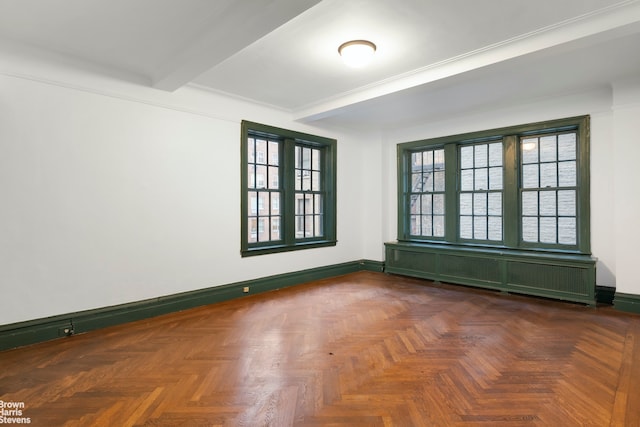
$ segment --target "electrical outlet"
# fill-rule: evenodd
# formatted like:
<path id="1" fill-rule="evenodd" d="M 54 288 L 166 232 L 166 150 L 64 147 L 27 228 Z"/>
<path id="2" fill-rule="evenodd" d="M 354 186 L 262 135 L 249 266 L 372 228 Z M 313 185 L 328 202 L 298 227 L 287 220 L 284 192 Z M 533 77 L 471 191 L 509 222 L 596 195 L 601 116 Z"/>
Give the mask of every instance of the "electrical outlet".
<path id="1" fill-rule="evenodd" d="M 58 336 L 60 337 L 69 336 L 73 335 L 74 331 L 72 326 L 64 326 L 66 327 L 62 327 L 58 328 Z"/>
<path id="2" fill-rule="evenodd" d="M 243 292 L 245 293 L 249 293 L 249 287 L 243 287 Z"/>

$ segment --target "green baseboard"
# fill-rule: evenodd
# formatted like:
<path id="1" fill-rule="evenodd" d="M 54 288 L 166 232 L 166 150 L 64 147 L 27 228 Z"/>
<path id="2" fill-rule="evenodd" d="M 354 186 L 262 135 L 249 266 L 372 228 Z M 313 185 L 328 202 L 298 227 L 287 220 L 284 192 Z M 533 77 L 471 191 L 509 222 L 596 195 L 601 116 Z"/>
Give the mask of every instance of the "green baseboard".
<path id="1" fill-rule="evenodd" d="M 152 317 L 241 297 L 248 296 L 242 289 L 249 287 L 250 295 L 359 271 L 383 271 L 384 262 L 366 260 L 354 261 L 282 274 L 176 294 L 130 303 L 27 321 L 0 326 L 0 351 L 50 340 L 66 336 Z"/>
<path id="2" fill-rule="evenodd" d="M 640 314 L 640 295 L 628 294 L 620 293 L 616 292 L 613 301 L 614 308 L 621 311 L 633 313 Z"/>
<path id="3" fill-rule="evenodd" d="M 602 304 L 613 305 L 613 301 L 615 296 L 615 287 L 600 286 L 596 286 L 596 302 Z"/>

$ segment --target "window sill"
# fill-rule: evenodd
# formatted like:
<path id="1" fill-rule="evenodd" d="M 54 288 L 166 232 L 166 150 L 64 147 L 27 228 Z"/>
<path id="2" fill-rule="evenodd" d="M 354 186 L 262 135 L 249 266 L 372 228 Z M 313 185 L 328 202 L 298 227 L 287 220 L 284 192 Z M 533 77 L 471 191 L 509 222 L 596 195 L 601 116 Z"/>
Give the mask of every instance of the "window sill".
<path id="1" fill-rule="evenodd" d="M 294 245 L 285 245 L 263 246 L 241 250 L 241 256 L 246 257 L 293 251 L 325 247 L 336 246 L 338 240 L 321 240 L 319 241 L 314 241 L 297 243 Z"/>

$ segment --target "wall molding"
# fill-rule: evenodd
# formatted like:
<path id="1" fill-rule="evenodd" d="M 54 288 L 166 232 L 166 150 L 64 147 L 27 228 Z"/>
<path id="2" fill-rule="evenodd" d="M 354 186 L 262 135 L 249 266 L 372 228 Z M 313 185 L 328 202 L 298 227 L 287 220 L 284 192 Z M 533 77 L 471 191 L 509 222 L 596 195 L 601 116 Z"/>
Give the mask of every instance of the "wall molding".
<path id="1" fill-rule="evenodd" d="M 0 351 L 112 326 L 215 303 L 322 279 L 360 271 L 383 271 L 384 262 L 367 260 L 348 262 L 276 275 L 160 297 L 129 303 L 60 315 L 0 326 Z M 249 287 L 250 293 L 243 293 L 243 287 Z"/>
<path id="2" fill-rule="evenodd" d="M 620 311 L 633 313 L 640 314 L 640 295 L 629 294 L 621 293 L 616 292 L 613 300 L 613 304 L 615 309 Z"/>

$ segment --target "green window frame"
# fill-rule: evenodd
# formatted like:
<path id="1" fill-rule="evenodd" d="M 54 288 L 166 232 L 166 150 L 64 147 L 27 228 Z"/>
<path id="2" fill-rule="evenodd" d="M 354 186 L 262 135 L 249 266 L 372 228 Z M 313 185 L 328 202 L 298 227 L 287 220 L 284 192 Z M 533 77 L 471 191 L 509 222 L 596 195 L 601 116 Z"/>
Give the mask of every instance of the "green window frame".
<path id="1" fill-rule="evenodd" d="M 590 254 L 590 225 L 589 116 L 581 116 L 398 144 L 398 241 L 403 242 L 500 248 L 531 251 Z M 418 192 L 419 178 L 431 172 L 430 167 L 416 168 L 416 158 L 437 150 L 445 154 L 442 169 L 444 181 L 439 187 L 442 191 L 444 216 L 444 234 L 436 236 L 421 232 L 416 226 L 416 215 L 424 213 L 422 205 L 417 209 L 419 197 L 430 192 Z"/>
<path id="2" fill-rule="evenodd" d="M 248 256 L 336 245 L 336 154 L 337 140 L 242 120 L 241 127 L 241 256 Z"/>

